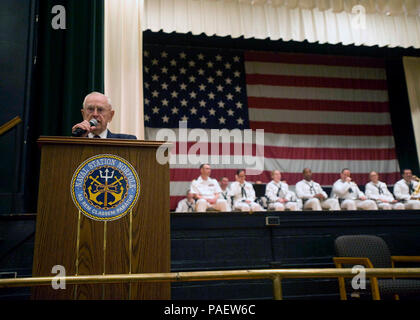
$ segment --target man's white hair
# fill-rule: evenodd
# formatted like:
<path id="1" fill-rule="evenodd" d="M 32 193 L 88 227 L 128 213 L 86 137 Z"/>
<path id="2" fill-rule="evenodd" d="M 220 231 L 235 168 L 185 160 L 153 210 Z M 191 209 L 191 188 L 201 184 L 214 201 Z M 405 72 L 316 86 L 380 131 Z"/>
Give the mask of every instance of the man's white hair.
<path id="1" fill-rule="evenodd" d="M 111 99 L 107 96 L 102 93 L 98 92 L 94 92 L 96 91 L 92 92 L 87 95 L 86 96 L 83 102 L 83 108 L 86 108 L 86 102 L 88 98 L 92 95 L 98 95 L 98 94 L 103 96 L 106 97 L 108 105 L 109 105 L 112 110 L 112 108 Z"/>

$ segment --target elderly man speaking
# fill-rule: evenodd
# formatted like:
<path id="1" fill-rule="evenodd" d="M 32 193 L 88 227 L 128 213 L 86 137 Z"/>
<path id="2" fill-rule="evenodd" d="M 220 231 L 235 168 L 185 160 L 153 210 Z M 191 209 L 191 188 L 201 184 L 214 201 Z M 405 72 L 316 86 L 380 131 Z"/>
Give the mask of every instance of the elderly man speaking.
<path id="1" fill-rule="evenodd" d="M 109 122 L 111 122 L 115 112 L 112 108 L 110 99 L 102 93 L 96 92 L 91 92 L 85 97 L 81 111 L 83 117 L 83 121 L 77 124 L 72 127 L 72 135 L 77 136 L 93 138 L 99 138 L 106 139 L 104 138 L 117 139 L 137 139 L 135 135 L 121 134 L 117 134 L 110 132 L 107 128 Z"/>

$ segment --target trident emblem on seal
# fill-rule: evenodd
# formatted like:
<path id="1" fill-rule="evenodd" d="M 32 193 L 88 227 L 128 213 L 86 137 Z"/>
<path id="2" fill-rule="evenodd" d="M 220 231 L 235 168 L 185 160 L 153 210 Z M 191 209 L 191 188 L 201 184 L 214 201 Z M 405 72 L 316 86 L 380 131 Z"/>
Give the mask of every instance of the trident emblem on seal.
<path id="1" fill-rule="evenodd" d="M 102 170 L 98 171 L 100 172 L 100 178 L 105 179 L 106 183 L 107 186 L 108 183 L 108 179 L 112 179 L 114 174 L 114 172 L 113 170 L 110 176 L 108 175 L 109 171 L 108 168 L 106 168 L 105 173 L 105 175 L 103 175 Z"/>
<path id="2" fill-rule="evenodd" d="M 115 171 L 113 170 L 110 171 L 107 167 L 105 170 L 99 170 L 99 177 L 95 178 L 91 176 L 89 177 L 95 184 L 95 189 L 92 193 L 92 186 L 88 187 L 89 196 L 90 200 L 99 204 L 103 204 L 106 208 L 108 205 L 112 205 L 121 200 L 124 189 L 117 193 L 117 182 L 121 187 L 121 181 L 123 177 L 118 178 L 113 182 L 109 184 L 109 180 L 113 180 Z M 114 197 L 114 201 L 108 202 L 108 192 Z M 104 194 L 104 201 L 102 202 L 97 199 L 100 194 Z M 101 183 L 96 179 L 100 178 L 105 180 L 105 183 Z"/>

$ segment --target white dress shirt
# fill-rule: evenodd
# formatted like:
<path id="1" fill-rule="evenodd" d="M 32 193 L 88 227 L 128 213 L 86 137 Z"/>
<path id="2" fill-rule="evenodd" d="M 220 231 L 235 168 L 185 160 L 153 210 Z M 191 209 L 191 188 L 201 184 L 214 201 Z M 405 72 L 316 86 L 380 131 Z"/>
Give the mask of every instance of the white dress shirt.
<path id="1" fill-rule="evenodd" d="M 380 199 L 382 199 L 391 202 L 395 199 L 394 198 L 390 191 L 388 189 L 386 184 L 382 182 L 378 181 L 377 185 L 372 182 L 367 183 L 365 187 L 365 193 L 367 198 L 370 199 L 378 201 Z"/>
<path id="2" fill-rule="evenodd" d="M 176 212 L 194 212 L 195 210 L 195 201 L 189 202 L 187 198 L 182 199 L 184 200 L 179 201 L 176 210 Z"/>
<path id="3" fill-rule="evenodd" d="M 105 139 L 107 138 L 108 130 L 109 129 L 106 129 L 100 133 L 99 136 L 101 139 Z M 94 134 L 91 132 L 89 132 L 88 135 L 89 138 L 94 138 L 95 134 Z"/>
<path id="4" fill-rule="evenodd" d="M 321 186 L 317 183 L 313 181 L 302 180 L 296 184 L 296 191 L 297 197 L 302 198 L 300 199 L 306 200 L 314 198 L 314 195 L 318 194 L 322 194 L 325 198 L 328 198 L 328 196 L 323 190 Z"/>
<path id="5" fill-rule="evenodd" d="M 403 200 L 407 201 L 410 200 L 411 196 L 409 185 L 404 179 L 402 179 L 395 183 L 394 188 L 394 194 L 396 199 L 399 200 Z M 414 191 L 417 188 L 418 184 L 416 181 L 411 181 L 411 184 Z M 416 197 L 420 197 L 420 194 L 419 196 Z"/>
<path id="6" fill-rule="evenodd" d="M 229 201 L 230 197 L 232 196 L 231 191 L 229 187 L 225 187 L 227 188 L 224 190 L 222 188 L 219 196 L 220 199 L 224 199 L 228 201 Z"/>
<path id="7" fill-rule="evenodd" d="M 221 193 L 221 189 L 219 184 L 218 181 L 209 177 L 205 181 L 201 176 L 195 180 L 192 181 L 190 189 L 193 194 L 198 194 L 202 196 L 202 197 L 206 199 L 210 199 L 214 198 L 216 192 L 217 193 Z"/>
<path id="8" fill-rule="evenodd" d="M 247 200 L 248 200 L 252 202 L 255 201 L 255 191 L 251 183 L 245 181 L 244 184 L 240 184 L 237 180 L 231 184 L 230 188 L 231 194 L 234 198 L 233 200 L 236 205 L 237 202 L 241 202 Z"/>
<path id="9" fill-rule="evenodd" d="M 269 202 L 273 203 L 278 201 L 278 198 L 283 198 L 287 200 L 287 201 L 291 201 L 293 196 L 293 194 L 289 192 L 288 186 L 286 183 L 282 182 L 277 183 L 273 180 L 267 184 L 266 187 L 266 196 Z"/>
<path id="10" fill-rule="evenodd" d="M 335 198 L 343 199 L 356 200 L 360 199 L 360 197 L 364 196 L 364 194 L 358 187 L 355 182 L 349 182 L 343 181 L 340 179 L 334 183 L 332 191 L 332 197 Z"/>

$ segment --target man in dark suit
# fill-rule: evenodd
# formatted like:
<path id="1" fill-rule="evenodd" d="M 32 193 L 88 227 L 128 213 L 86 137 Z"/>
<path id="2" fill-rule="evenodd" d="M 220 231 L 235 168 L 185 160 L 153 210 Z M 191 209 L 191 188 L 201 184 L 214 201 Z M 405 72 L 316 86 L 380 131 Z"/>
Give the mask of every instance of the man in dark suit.
<path id="1" fill-rule="evenodd" d="M 92 92 L 85 97 L 81 111 L 84 120 L 72 127 L 72 131 L 78 128 L 85 130 L 85 133 L 81 135 L 83 137 L 96 138 L 125 139 L 137 139 L 136 136 L 127 134 L 117 134 L 110 132 L 107 128 L 108 123 L 111 122 L 115 112 L 112 108 L 110 99 L 102 93 L 96 92 Z M 89 121 L 93 118 L 97 120 L 97 126 L 90 126 Z"/>

